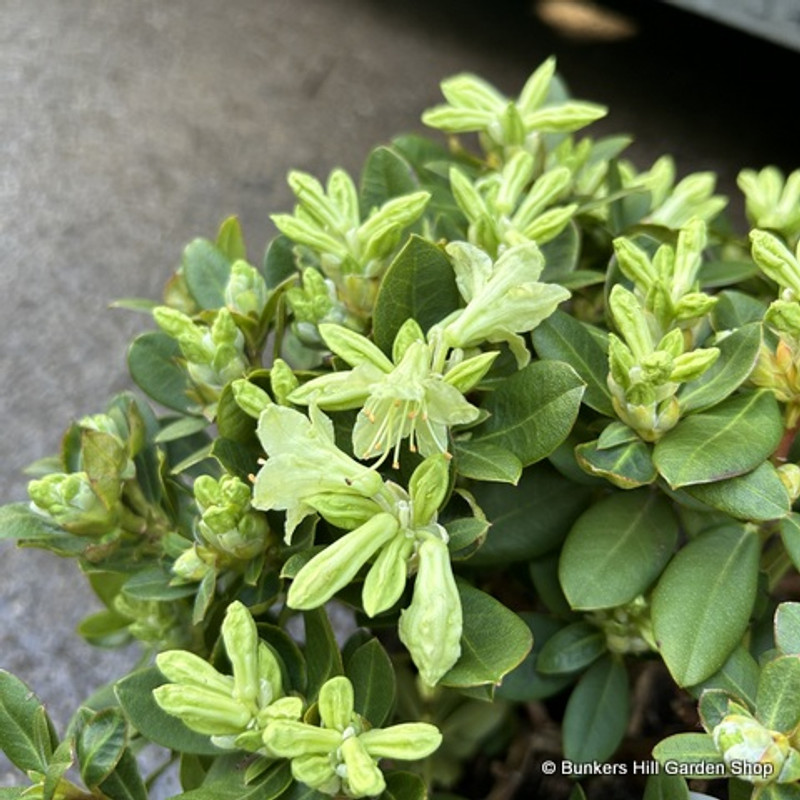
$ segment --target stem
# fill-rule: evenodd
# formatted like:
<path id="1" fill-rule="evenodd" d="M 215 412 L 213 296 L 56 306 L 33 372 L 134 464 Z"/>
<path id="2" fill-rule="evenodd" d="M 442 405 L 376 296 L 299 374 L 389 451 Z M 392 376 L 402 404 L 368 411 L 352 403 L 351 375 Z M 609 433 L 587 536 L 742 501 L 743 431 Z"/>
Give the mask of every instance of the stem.
<path id="1" fill-rule="evenodd" d="M 786 429 L 780 442 L 772 457 L 772 461 L 777 465 L 785 464 L 788 460 L 790 451 L 793 445 L 800 426 L 796 425 Z"/>

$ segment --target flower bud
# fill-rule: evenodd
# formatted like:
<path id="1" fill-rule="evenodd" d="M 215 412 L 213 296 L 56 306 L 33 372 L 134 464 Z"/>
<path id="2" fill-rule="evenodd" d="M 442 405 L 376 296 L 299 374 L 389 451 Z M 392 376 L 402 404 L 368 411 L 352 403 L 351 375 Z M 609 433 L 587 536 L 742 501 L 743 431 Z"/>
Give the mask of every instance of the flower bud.
<path id="1" fill-rule="evenodd" d="M 609 298 L 610 310 L 615 324 L 637 362 L 651 353 L 653 349 L 653 343 L 642 306 L 634 294 L 618 283 L 612 288 Z"/>
<path id="2" fill-rule="evenodd" d="M 199 553 L 196 546 L 192 546 L 185 550 L 176 560 L 172 566 L 172 573 L 183 581 L 190 582 L 198 582 L 202 580 L 212 567 L 212 564 L 202 558 Z"/>
<path id="3" fill-rule="evenodd" d="M 359 798 L 375 796 L 382 794 L 386 786 L 384 777 L 376 762 L 367 752 L 359 737 L 353 736 L 344 740 L 341 745 L 341 753 L 346 771 L 344 779 L 345 791 L 350 797 Z"/>
<path id="4" fill-rule="evenodd" d="M 290 720 L 276 720 L 267 725 L 263 733 L 263 742 L 268 755 L 279 758 L 295 758 L 311 753 L 328 753 L 337 749 L 341 741 L 341 732 L 333 729 L 326 729 L 313 726 L 302 722 Z"/>
<path id="5" fill-rule="evenodd" d="M 225 304 L 231 311 L 257 319 L 261 317 L 268 300 L 268 289 L 265 281 L 261 274 L 254 267 L 242 260 L 238 260 L 232 265 L 229 279 L 224 291 Z"/>
<path id="6" fill-rule="evenodd" d="M 674 382 L 679 383 L 695 380 L 707 371 L 718 359 L 720 351 L 717 347 L 693 350 L 676 357 L 669 379 Z"/>
<path id="7" fill-rule="evenodd" d="M 464 360 L 446 371 L 444 378 L 446 382 L 465 394 L 477 385 L 486 374 L 499 354 L 499 351 L 490 351 Z"/>
<path id="8" fill-rule="evenodd" d="M 330 545 L 304 565 L 293 581 L 287 596 L 287 604 L 294 609 L 314 609 L 326 602 L 337 592 L 349 584 L 364 564 L 385 544 L 394 536 L 398 529 L 398 522 L 390 513 L 381 512 L 358 528 L 346 534 Z"/>
<path id="9" fill-rule="evenodd" d="M 790 755 L 791 749 L 786 736 L 768 729 L 747 714 L 729 714 L 712 730 L 715 744 L 727 765 L 748 764 L 764 768 L 763 773 L 750 775 L 746 772 L 740 776 L 751 783 L 768 783 L 777 779 Z M 796 763 L 796 755 L 791 763 Z"/>
<path id="10" fill-rule="evenodd" d="M 337 527 L 349 530 L 357 528 L 367 522 L 380 512 L 381 508 L 374 500 L 356 495 L 346 495 L 327 492 L 307 497 L 305 502 L 329 522 Z"/>
<path id="11" fill-rule="evenodd" d="M 401 640 L 410 652 L 424 682 L 433 686 L 448 672 L 457 661 L 461 654 L 462 614 L 460 599 L 452 571 L 447 545 L 440 539 L 432 537 L 425 539 L 419 549 L 419 565 L 411 605 L 401 613 L 398 631 Z"/>
<path id="12" fill-rule="evenodd" d="M 399 724 L 383 729 L 373 729 L 362 733 L 359 737 L 370 755 L 376 758 L 390 758 L 402 760 L 415 760 L 425 758 L 437 750 L 442 741 L 442 735 L 436 726 L 428 723 L 418 722 Z"/>
<path id="13" fill-rule="evenodd" d="M 414 527 L 422 527 L 434 520 L 438 510 L 446 498 L 450 485 L 449 459 L 442 453 L 427 457 L 414 471 L 409 481 L 409 495 L 412 506 L 412 523 Z"/>
<path id="14" fill-rule="evenodd" d="M 701 292 L 695 292 L 684 295 L 678 302 L 675 307 L 675 319 L 679 321 L 691 320 L 704 316 L 712 311 L 717 303 L 719 298 L 708 295 Z"/>
<path id="15" fill-rule="evenodd" d="M 194 686 L 216 692 L 224 696 L 231 696 L 233 688 L 233 679 L 229 676 L 219 673 L 209 662 L 197 655 L 183 650 L 170 650 L 157 654 L 156 659 L 156 665 L 163 675 L 172 683 L 187 686 Z"/>
<path id="16" fill-rule="evenodd" d="M 354 720 L 354 692 L 352 682 L 345 676 L 336 676 L 326 681 L 320 689 L 318 703 L 320 717 L 326 728 L 331 728 L 341 732 L 352 725 Z"/>
<path id="17" fill-rule="evenodd" d="M 341 779 L 332 765 L 330 757 L 326 755 L 307 755 L 294 758 L 291 762 L 292 775 L 295 780 L 323 794 L 339 795 L 341 787 Z"/>
<path id="18" fill-rule="evenodd" d="M 790 496 L 792 503 L 800 497 L 800 466 L 793 463 L 786 463 L 778 466 L 777 471 L 780 479 Z"/>
<path id="19" fill-rule="evenodd" d="M 236 403 L 247 415 L 255 419 L 259 418 L 261 411 L 273 402 L 268 393 L 245 378 L 240 378 L 233 381 L 231 386 Z"/>
<path id="20" fill-rule="evenodd" d="M 117 511 L 107 506 L 94 490 L 88 475 L 84 472 L 73 473 L 53 473 L 37 480 L 29 481 L 28 492 L 34 504 L 42 511 L 46 512 L 55 522 L 66 530 L 77 535 L 102 535 L 113 531 L 117 524 Z"/>
<path id="21" fill-rule="evenodd" d="M 258 652 L 258 636 L 255 623 L 248 609 L 238 600 L 228 606 L 221 630 L 226 652 L 233 669 L 234 686 L 233 697 L 248 707 L 254 706 L 259 693 Z"/>
<path id="22" fill-rule="evenodd" d="M 645 293 L 657 277 L 654 267 L 646 253 L 629 239 L 624 237 L 619 237 L 613 241 L 617 262 L 624 275 Z"/>
<path id="23" fill-rule="evenodd" d="M 407 561 L 413 549 L 413 539 L 407 536 L 401 531 L 381 550 L 367 574 L 362 591 L 362 601 L 365 613 L 371 618 L 389 609 L 399 601 L 405 588 L 408 574 Z"/>
<path id="24" fill-rule="evenodd" d="M 170 715 L 178 717 L 192 730 L 208 735 L 228 735 L 241 733 L 245 730 L 251 718 L 251 714 L 246 707 L 236 700 L 210 689 L 194 686 L 174 684 L 166 684 L 153 689 L 153 696 L 159 706 Z"/>

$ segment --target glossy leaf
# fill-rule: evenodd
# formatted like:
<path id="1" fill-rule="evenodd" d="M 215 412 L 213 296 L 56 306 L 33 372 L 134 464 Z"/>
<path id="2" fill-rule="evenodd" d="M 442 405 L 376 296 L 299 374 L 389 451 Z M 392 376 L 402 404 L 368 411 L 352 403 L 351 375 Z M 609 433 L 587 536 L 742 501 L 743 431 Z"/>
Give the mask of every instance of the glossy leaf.
<path id="1" fill-rule="evenodd" d="M 588 503 L 592 493 L 587 487 L 577 486 L 562 476 L 546 463 L 536 465 L 525 470 L 517 486 L 485 483 L 477 483 L 472 488 L 475 499 L 491 524 L 482 546 L 469 561 L 473 565 L 485 566 L 524 561 L 538 557 L 558 547 L 564 539 L 571 526 Z"/>
<path id="2" fill-rule="evenodd" d="M 673 488 L 700 483 L 709 483 L 744 474 L 756 468 L 774 452 L 783 436 L 783 422 L 780 410 L 773 394 L 767 391 L 757 391 L 734 396 L 708 411 L 688 416 L 656 443 L 652 459 L 661 474 Z"/>
<path id="3" fill-rule="evenodd" d="M 313 702 L 316 698 L 320 688 L 329 678 L 343 674 L 343 667 L 340 652 L 329 619 L 323 607 L 303 612 L 305 628 L 305 658 L 307 666 L 307 695 L 309 702 Z"/>
<path id="4" fill-rule="evenodd" d="M 539 357 L 567 362 L 587 385 L 582 401 L 591 408 L 607 416 L 615 416 L 607 383 L 608 367 L 607 349 L 602 346 L 602 340 L 589 331 L 586 325 L 565 312 L 557 310 L 551 316 L 543 321 L 532 333 L 533 344 Z"/>
<path id="5" fill-rule="evenodd" d="M 763 666 L 758 686 L 755 710 L 757 719 L 768 729 L 787 733 L 794 730 L 800 722 L 800 655 L 784 655 L 769 661 Z"/>
<path id="6" fill-rule="evenodd" d="M 515 702 L 525 702 L 547 698 L 557 693 L 573 680 L 573 674 L 559 675 L 545 675 L 537 669 L 539 655 L 546 644 L 562 628 L 562 624 L 548 615 L 535 612 L 522 612 L 518 615 L 528 626 L 533 636 L 533 648 L 520 665 L 506 676 L 495 694 L 498 698 Z"/>
<path id="7" fill-rule="evenodd" d="M 756 593 L 760 548 L 757 535 L 743 527 L 731 525 L 710 530 L 689 543 L 672 560 L 657 584 L 652 601 L 652 616 L 655 634 L 662 656 L 676 681 L 683 686 L 697 684 L 714 674 L 725 662 L 744 634 L 752 611 Z"/>
<path id="8" fill-rule="evenodd" d="M 350 679 L 353 685 L 355 697 L 354 705 L 357 712 L 369 720 L 373 727 L 379 727 L 385 723 L 394 707 L 396 691 L 395 675 L 391 660 L 378 640 L 374 638 L 357 648 L 347 661 L 345 673 Z"/>
<path id="9" fill-rule="evenodd" d="M 669 762 L 682 765 L 682 769 L 686 769 L 691 772 L 691 776 L 701 777 L 706 776 L 719 777 L 719 770 L 723 765 L 722 757 L 715 745 L 712 736 L 706 733 L 682 733 L 668 737 L 657 744 L 653 750 L 653 757 L 662 764 Z"/>
<path id="10" fill-rule="evenodd" d="M 281 760 L 268 769 L 257 779 L 248 784 L 244 783 L 246 771 L 240 768 L 228 768 L 222 775 L 218 769 L 216 776 L 209 773 L 209 780 L 199 787 L 172 797 L 168 800 L 272 800 L 280 796 L 286 798 L 293 795 L 284 793 L 293 784 L 289 761 Z M 303 795 L 296 795 L 299 800 Z M 236 754 L 238 759 L 241 754 Z"/>
<path id="11" fill-rule="evenodd" d="M 128 353 L 128 367 L 132 378 L 142 391 L 155 401 L 168 408 L 184 413 L 191 413 L 194 405 L 188 394 L 191 388 L 187 375 L 179 364 L 182 357 L 177 341 L 161 331 L 152 331 L 140 335 L 133 340 Z"/>
<path id="12" fill-rule="evenodd" d="M 137 760 L 130 750 L 126 748 L 114 769 L 99 787 L 103 795 L 111 800 L 148 800 L 148 792 L 140 773 Z"/>
<path id="13" fill-rule="evenodd" d="M 32 770 L 45 771 L 48 756 L 57 745 L 57 739 L 51 724 L 45 713 L 45 737 L 41 735 L 41 715 L 43 708 L 40 700 L 23 682 L 7 671 L 0 669 L 0 748 L 11 762 L 24 771 Z"/>
<path id="14" fill-rule="evenodd" d="M 702 411 L 715 405 L 725 399 L 741 385 L 749 375 L 757 359 L 761 342 L 761 325 L 757 321 L 746 325 L 734 331 L 714 344 L 721 351 L 718 359 L 702 376 L 685 384 L 679 393 L 678 397 L 682 413 Z"/>
<path id="15" fill-rule="evenodd" d="M 500 383 L 482 405 L 491 416 L 473 431 L 473 441 L 495 444 L 514 453 L 525 467 L 546 457 L 568 437 L 576 418 L 585 386 L 578 374 L 566 363 L 555 361 L 540 361 L 531 363 Z"/>
<path id="16" fill-rule="evenodd" d="M 521 618 L 493 597 L 463 581 L 457 581 L 463 612 L 463 629 L 461 643 L 461 656 L 456 664 L 441 680 L 441 685 L 453 687 L 468 687 L 499 683 L 504 676 L 520 664 L 532 647 L 531 631 Z"/>
<path id="17" fill-rule="evenodd" d="M 733 651 L 719 670 L 702 682 L 691 687 L 690 691 L 695 697 L 699 697 L 705 690 L 721 690 L 731 697 L 750 707 L 754 707 L 760 671 L 758 664 L 746 646 L 740 644 Z"/>
<path id="18" fill-rule="evenodd" d="M 553 635 L 542 648 L 536 666 L 539 672 L 548 675 L 568 674 L 581 671 L 607 652 L 605 634 L 597 627 L 585 622 L 576 622 L 566 626 Z"/>
<path id="19" fill-rule="evenodd" d="M 680 776 L 667 774 L 665 771 L 649 777 L 645 786 L 643 800 L 689 800 L 690 796 L 686 781 Z"/>
<path id="20" fill-rule="evenodd" d="M 783 602 L 778 607 L 775 615 L 774 630 L 776 647 L 784 654 L 791 655 L 800 655 L 800 602 Z"/>
<path id="21" fill-rule="evenodd" d="M 124 712 L 133 727 L 150 741 L 176 751 L 204 755 L 214 755 L 222 752 L 213 745 L 208 737 L 190 730 L 178 719 L 168 714 L 160 708 L 153 698 L 152 691 L 167 681 L 155 666 L 132 672 L 115 685 L 115 693 Z"/>
<path id="22" fill-rule="evenodd" d="M 374 338 L 377 345 L 386 353 L 391 353 L 396 333 L 407 319 L 414 318 L 424 331 L 459 307 L 461 300 L 455 281 L 455 276 L 449 260 L 440 247 L 417 236 L 411 236 L 407 243 L 392 262 L 383 278 L 376 300 L 373 314 Z"/>
<path id="23" fill-rule="evenodd" d="M 647 590 L 669 561 L 677 542 L 678 525 L 669 503 L 662 495 L 644 489 L 630 492 L 615 493 L 591 506 L 574 524 L 563 545 L 559 566 L 559 577 L 566 596 L 574 609 L 612 608 L 629 602 Z"/>
<path id="24" fill-rule="evenodd" d="M 390 199 L 414 192 L 419 190 L 419 185 L 408 162 L 393 149 L 384 146 L 380 146 L 371 151 L 364 166 L 361 177 L 360 186 L 362 218 L 366 218 L 373 209 L 379 208 Z"/>
<path id="25" fill-rule="evenodd" d="M 629 696 L 627 671 L 621 661 L 611 656 L 606 656 L 595 663 L 581 678 L 573 690 L 567 703 L 563 724 L 563 742 L 565 759 L 575 762 L 605 761 L 614 753 L 623 738 L 629 717 Z"/>
<path id="26" fill-rule="evenodd" d="M 109 708 L 88 717 L 81 723 L 76 742 L 76 751 L 82 779 L 88 787 L 96 787 L 108 778 L 122 757 L 126 744 L 127 736 L 125 719 L 119 709 Z"/>
<path id="27" fill-rule="evenodd" d="M 657 477 L 657 472 L 652 460 L 651 449 L 645 442 L 638 439 L 635 441 L 600 449 L 598 440 L 583 444 L 576 448 L 575 453 L 578 463 L 589 474 L 604 478 L 620 488 L 629 489 L 640 487 L 654 482 Z"/>
<path id="28" fill-rule="evenodd" d="M 787 515 L 791 510 L 791 499 L 774 466 L 769 462 L 764 462 L 750 473 L 720 481 L 689 486 L 685 490 L 694 498 L 737 519 L 756 522 L 779 519 Z"/>
<path id="29" fill-rule="evenodd" d="M 231 261 L 216 245 L 205 239 L 198 238 L 185 247 L 182 261 L 183 273 L 187 287 L 193 298 L 202 309 L 217 309 L 225 305 L 224 291 L 230 277 Z"/>
<path id="30" fill-rule="evenodd" d="M 464 477 L 474 480 L 518 484 L 522 471 L 522 464 L 515 454 L 506 449 L 490 443 L 465 441 L 456 443 L 455 447 L 456 467 L 457 472 Z"/>

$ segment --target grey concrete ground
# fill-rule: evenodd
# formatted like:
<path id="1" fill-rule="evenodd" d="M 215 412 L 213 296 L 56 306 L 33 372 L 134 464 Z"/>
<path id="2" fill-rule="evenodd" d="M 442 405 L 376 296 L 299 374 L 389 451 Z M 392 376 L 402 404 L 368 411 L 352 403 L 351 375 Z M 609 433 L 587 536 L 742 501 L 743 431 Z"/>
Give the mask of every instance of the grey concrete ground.
<path id="1" fill-rule="evenodd" d="M 597 132 L 631 132 L 637 137 L 631 153 L 644 167 L 664 151 L 675 154 L 680 172 L 715 169 L 730 192 L 739 168 L 775 163 L 787 170 L 800 166 L 796 89 L 800 56 L 650 2 L 615 2 L 639 33 L 625 40 L 575 41 L 543 24 L 528 2 L 313 0 L 0 0 L 0 325 L 4 384 L 0 393 L 0 499 L 7 502 L 25 499 L 24 465 L 55 450 L 68 420 L 101 409 L 111 393 L 130 387 L 123 356 L 130 336 L 150 326 L 146 318 L 107 308 L 118 297 L 158 297 L 186 242 L 197 235 L 212 236 L 223 217 L 239 214 L 252 252 L 259 255 L 273 232 L 267 214 L 291 208 L 285 173 L 295 167 L 323 176 L 336 165 L 356 172 L 369 147 L 401 131 L 420 130 L 419 112 L 438 101 L 438 80 L 461 69 L 479 72 L 512 95 L 535 66 L 553 52 L 575 96 L 610 104 L 611 114 Z M 61 725 L 84 695 L 128 668 L 136 654 L 96 651 L 72 637 L 73 627 L 96 605 L 72 565 L 45 554 L 1 544 L 0 666 L 21 675 L 44 699 Z M 0 784 L 11 781 L 1 762 Z"/>

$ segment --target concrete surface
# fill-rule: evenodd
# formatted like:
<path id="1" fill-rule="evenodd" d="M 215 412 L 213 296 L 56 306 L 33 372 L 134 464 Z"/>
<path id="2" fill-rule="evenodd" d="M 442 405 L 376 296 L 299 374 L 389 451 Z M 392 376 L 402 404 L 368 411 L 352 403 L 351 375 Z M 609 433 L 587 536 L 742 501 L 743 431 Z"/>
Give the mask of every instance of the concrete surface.
<path id="1" fill-rule="evenodd" d="M 623 40 L 575 40 L 546 26 L 524 2 L 325 0 L 0 0 L 0 148 L 0 322 L 3 380 L 0 396 L 0 499 L 7 502 L 25 499 L 24 465 L 58 449 L 59 436 L 70 419 L 102 409 L 108 396 L 130 386 L 123 355 L 131 335 L 151 326 L 146 317 L 107 308 L 118 297 L 158 297 L 185 244 L 196 235 L 212 236 L 223 217 L 238 213 L 255 259 L 273 234 L 267 214 L 291 208 L 285 173 L 295 167 L 323 176 L 336 165 L 356 172 L 369 147 L 403 131 L 420 130 L 419 113 L 439 100 L 438 80 L 461 69 L 478 72 L 513 95 L 533 68 L 552 53 L 576 96 L 610 104 L 612 113 L 595 131 L 634 133 L 633 157 L 644 167 L 665 151 L 675 155 L 681 174 L 701 169 L 717 170 L 723 190 L 732 191 L 738 169 L 774 163 L 788 170 L 800 166 L 795 95 L 800 56 L 657 3 L 610 2 L 639 33 Z M 62 727 L 83 696 L 130 668 L 136 653 L 95 651 L 72 636 L 73 627 L 97 605 L 71 563 L 3 543 L 0 588 L 0 667 L 22 676 L 40 695 Z M 14 781 L 0 761 L 0 786 Z"/>

